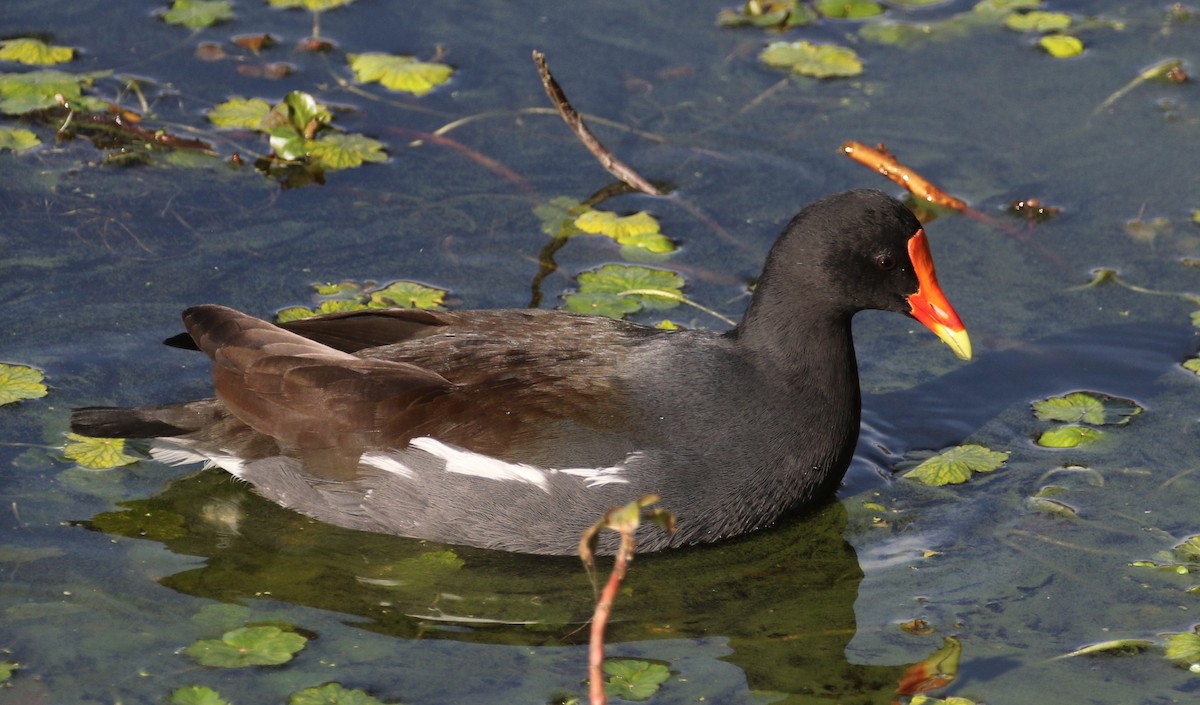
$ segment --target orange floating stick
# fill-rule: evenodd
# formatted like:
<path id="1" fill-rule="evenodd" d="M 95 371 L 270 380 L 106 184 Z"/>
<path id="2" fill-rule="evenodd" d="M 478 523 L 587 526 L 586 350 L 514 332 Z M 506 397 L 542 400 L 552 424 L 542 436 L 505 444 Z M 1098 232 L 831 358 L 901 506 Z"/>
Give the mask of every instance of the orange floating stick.
<path id="1" fill-rule="evenodd" d="M 919 198 L 938 205 L 960 211 L 968 211 L 969 207 L 967 203 L 948 194 L 911 169 L 899 163 L 883 144 L 873 148 L 856 141 L 847 141 L 841 147 L 842 151 L 852 159 L 874 170 L 905 188 Z"/>

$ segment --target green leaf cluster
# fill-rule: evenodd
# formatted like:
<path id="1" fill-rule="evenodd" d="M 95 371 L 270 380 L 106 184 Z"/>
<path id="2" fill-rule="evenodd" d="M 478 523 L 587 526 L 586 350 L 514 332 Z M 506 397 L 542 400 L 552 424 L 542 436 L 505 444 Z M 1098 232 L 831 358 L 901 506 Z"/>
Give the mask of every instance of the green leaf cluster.
<path id="1" fill-rule="evenodd" d="M 1075 392 L 1066 395 L 1033 402 L 1032 407 L 1038 419 L 1065 422 L 1065 424 L 1049 428 L 1038 437 L 1037 444 L 1049 448 L 1070 448 L 1087 445 L 1096 442 L 1105 436 L 1104 432 L 1092 426 L 1127 424 L 1133 417 L 1141 413 L 1142 407 L 1134 401 L 1091 392 Z"/>
<path id="2" fill-rule="evenodd" d="M 654 217 L 644 211 L 625 216 L 618 216 L 614 213 L 589 209 L 574 218 L 574 226 L 581 232 L 608 236 L 624 247 L 637 249 L 656 254 L 666 254 L 675 251 L 676 245 L 660 232 L 660 225 Z"/>
<path id="3" fill-rule="evenodd" d="M 21 668 L 20 664 L 9 661 L 0 661 L 0 685 L 6 685 L 11 678 L 14 671 Z"/>
<path id="4" fill-rule="evenodd" d="M 621 698 L 630 701 L 639 701 L 646 700 L 653 696 L 670 677 L 669 669 L 661 664 L 631 659 L 609 659 L 604 662 L 603 669 L 609 678 L 604 685 L 605 695 Z"/>
<path id="5" fill-rule="evenodd" d="M 720 11 L 717 18 L 718 24 L 725 26 L 752 26 L 785 30 L 792 27 L 812 24 L 818 20 L 817 12 L 800 0 L 750 0 L 738 9 L 725 9 Z"/>
<path id="6" fill-rule="evenodd" d="M 209 120 L 215 125 L 228 128 L 253 130 L 267 135 L 276 160 L 307 165 L 319 171 L 344 169 L 357 167 L 366 162 L 386 162 L 387 155 L 381 142 L 361 135 L 337 131 L 332 128 L 332 114 L 310 94 L 300 91 L 292 91 L 281 102 L 273 107 L 262 99 L 235 97 L 214 107 L 209 113 Z M 268 171 L 279 165 L 268 159 L 262 166 Z"/>
<path id="7" fill-rule="evenodd" d="M 1009 452 L 991 450 L 981 445 L 964 445 L 951 448 L 925 460 L 908 472 L 904 473 L 903 477 L 919 481 L 932 486 L 964 483 L 977 473 L 991 472 L 1002 466 L 1009 456 Z"/>
<path id="8" fill-rule="evenodd" d="M 1168 637 L 1166 645 L 1166 657 L 1177 664 L 1186 668 L 1195 673 L 1200 673 L 1200 635 L 1194 631 L 1190 632 L 1172 634 Z"/>
<path id="9" fill-rule="evenodd" d="M 272 7 L 287 9 L 303 9 L 315 12 L 319 12 L 334 9 L 348 5 L 356 0 L 268 0 L 268 4 Z"/>
<path id="10" fill-rule="evenodd" d="M 35 38 L 15 38 L 0 41 L 0 60 L 16 62 L 27 65 L 51 65 L 68 62 L 74 58 L 74 48 L 48 45 L 44 42 Z"/>
<path id="11" fill-rule="evenodd" d="M 124 507 L 124 511 L 103 512 L 90 519 L 90 524 L 104 533 L 133 538 L 142 538 L 165 542 L 188 535 L 185 518 L 177 513 L 151 507 L 147 500 L 129 500 L 118 504 Z"/>
<path id="12" fill-rule="evenodd" d="M 169 705 L 231 705 L 222 698 L 216 691 L 208 687 L 196 686 L 184 686 L 173 691 L 169 699 Z"/>
<path id="13" fill-rule="evenodd" d="M 83 90 L 91 87 L 94 79 L 107 75 L 108 71 L 85 74 L 73 74 L 51 69 L 45 69 L 15 74 L 0 74 L 0 112 L 12 115 L 19 115 L 31 112 L 55 107 L 59 105 L 59 96 L 70 105 L 92 105 L 91 101 L 84 99 Z"/>
<path id="14" fill-rule="evenodd" d="M 320 303 L 314 308 L 292 307 L 278 311 L 277 320 L 282 323 L 324 314 L 369 309 L 392 308 L 407 308 L 436 309 L 443 305 L 447 291 L 411 281 L 398 280 L 380 287 L 373 282 L 347 282 L 313 285 Z"/>
<path id="15" fill-rule="evenodd" d="M 202 665 L 211 667 L 234 668 L 253 666 L 280 665 L 292 659 L 295 653 L 304 648 L 307 642 L 305 637 L 292 631 L 287 631 L 275 626 L 246 626 L 226 632 L 218 639 L 200 640 L 187 647 L 183 652 Z"/>
<path id="16" fill-rule="evenodd" d="M 0 363 L 0 405 L 10 404 L 18 401 L 41 398 L 47 395 L 48 391 L 44 383 L 44 374 L 38 369 L 23 365 Z"/>
<path id="17" fill-rule="evenodd" d="M 815 44 L 807 41 L 787 42 L 780 41 L 769 44 L 758 56 L 762 62 L 770 66 L 789 70 L 794 73 L 821 79 L 854 76 L 860 74 L 863 69 L 862 63 L 853 49 L 834 44 Z"/>
<path id="18" fill-rule="evenodd" d="M 578 313 L 594 314 L 618 318 L 645 310 L 663 310 L 671 308 L 683 301 L 681 290 L 685 282 L 682 276 L 672 271 L 633 265 L 608 264 L 593 270 L 581 273 L 578 278 L 579 287 L 576 292 L 566 295 L 565 300 L 567 310 Z"/>
<path id="19" fill-rule="evenodd" d="M 392 90 L 412 93 L 419 96 L 425 95 L 449 79 L 453 72 L 453 68 L 444 64 L 418 61 L 415 57 L 394 55 L 383 53 L 349 54 L 349 64 L 359 82 L 364 83 L 377 82 Z"/>

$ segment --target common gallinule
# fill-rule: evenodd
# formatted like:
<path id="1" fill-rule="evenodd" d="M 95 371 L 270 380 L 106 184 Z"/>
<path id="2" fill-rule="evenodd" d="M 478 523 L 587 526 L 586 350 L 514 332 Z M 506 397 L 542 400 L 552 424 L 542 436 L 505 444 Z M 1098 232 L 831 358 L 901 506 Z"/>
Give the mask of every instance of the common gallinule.
<path id="1" fill-rule="evenodd" d="M 195 345 L 212 359 L 216 399 L 141 408 L 82 408 L 71 416 L 74 431 L 100 437 L 150 438 L 153 457 L 169 463 L 207 461 L 250 483 L 263 497 L 312 517 L 344 527 L 517 552 L 564 554 L 576 552 L 581 533 L 608 509 L 652 492 L 678 517 L 674 536 L 651 527 L 638 540 L 642 551 L 713 541 L 770 525 L 785 513 L 825 499 L 836 489 L 852 458 L 860 423 L 860 393 L 850 318 L 861 309 L 882 309 L 910 315 L 932 330 L 962 359 L 971 358 L 969 336 L 939 287 L 921 223 L 901 203 L 879 191 L 857 189 L 820 200 L 795 215 L 773 247 L 741 323 L 727 332 L 657 330 L 618 320 L 542 310 L 369 310 L 274 324 L 216 305 L 186 309 L 182 320 Z"/>

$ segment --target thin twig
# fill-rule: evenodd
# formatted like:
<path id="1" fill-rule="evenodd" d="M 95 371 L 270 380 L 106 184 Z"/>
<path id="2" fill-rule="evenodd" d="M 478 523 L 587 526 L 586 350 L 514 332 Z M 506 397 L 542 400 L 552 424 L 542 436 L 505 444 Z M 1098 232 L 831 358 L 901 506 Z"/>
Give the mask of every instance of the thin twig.
<path id="1" fill-rule="evenodd" d="M 601 144 L 586 125 L 578 112 L 572 107 L 563 91 L 550 73 L 543 53 L 535 50 L 532 55 L 540 77 L 547 94 L 564 120 L 584 145 L 608 172 L 637 190 L 649 195 L 660 196 L 665 195 L 662 191 L 650 183 L 621 161 L 609 150 Z"/>

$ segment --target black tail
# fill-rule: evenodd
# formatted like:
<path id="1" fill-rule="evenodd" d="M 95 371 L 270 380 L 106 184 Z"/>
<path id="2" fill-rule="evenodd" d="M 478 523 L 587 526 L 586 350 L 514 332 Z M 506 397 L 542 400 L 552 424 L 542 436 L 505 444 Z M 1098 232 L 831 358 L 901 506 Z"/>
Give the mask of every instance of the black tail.
<path id="1" fill-rule="evenodd" d="M 221 412 L 217 401 L 209 399 L 190 403 L 136 408 L 106 407 L 89 407 L 74 409 L 71 416 L 71 430 L 82 435 L 104 438 L 129 438 L 138 439 L 180 436 L 193 432 L 213 422 Z"/>

